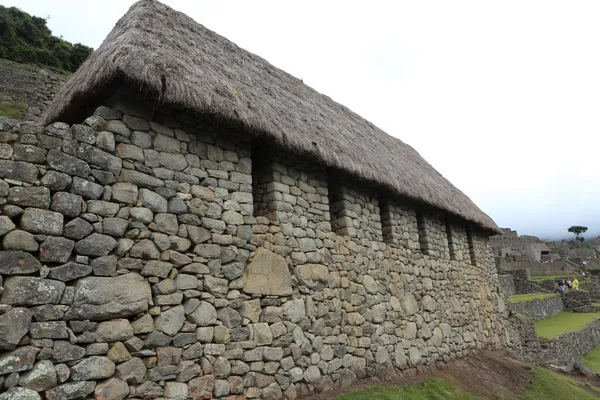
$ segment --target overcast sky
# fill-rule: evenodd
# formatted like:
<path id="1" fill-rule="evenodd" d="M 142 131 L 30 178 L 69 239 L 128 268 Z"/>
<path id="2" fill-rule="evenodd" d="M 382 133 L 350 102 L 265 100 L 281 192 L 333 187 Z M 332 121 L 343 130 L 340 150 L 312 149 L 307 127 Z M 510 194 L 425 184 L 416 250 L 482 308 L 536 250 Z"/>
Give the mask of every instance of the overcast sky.
<path id="1" fill-rule="evenodd" d="M 600 2 L 596 1 L 383 1 L 253 1 L 215 1 L 165 0 L 167 4 L 295 76 L 302 78 L 306 84 L 342 103 L 391 134 L 408 143 L 501 226 L 516 229 L 521 233 L 546 237 L 568 237 L 567 228 L 572 225 L 587 225 L 592 234 L 600 234 L 600 60 Z M 31 14 L 49 18 L 48 25 L 55 35 L 96 48 L 134 0 L 0 0 L 0 4 L 18 7 Z"/>

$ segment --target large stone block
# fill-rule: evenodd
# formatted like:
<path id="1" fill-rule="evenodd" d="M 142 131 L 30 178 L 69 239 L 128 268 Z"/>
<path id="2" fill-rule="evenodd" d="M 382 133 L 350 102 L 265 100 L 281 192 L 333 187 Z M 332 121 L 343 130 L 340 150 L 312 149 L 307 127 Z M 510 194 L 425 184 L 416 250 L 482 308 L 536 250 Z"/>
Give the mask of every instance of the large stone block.
<path id="1" fill-rule="evenodd" d="M 142 276 L 133 273 L 115 277 L 88 277 L 80 279 L 77 284 L 73 304 L 66 314 L 64 319 L 103 320 L 120 317 L 129 317 L 147 311 L 151 298 L 151 290 L 147 281 Z"/>
<path id="2" fill-rule="evenodd" d="M 14 308 L 4 314 L 0 315 L 0 349 L 6 350 L 10 350 L 14 349 L 21 339 L 28 331 L 32 316 L 32 311 L 26 308 Z"/>
<path id="3" fill-rule="evenodd" d="M 0 274 L 7 275 L 23 275 L 33 273 L 39 271 L 41 267 L 41 263 L 32 255 L 29 253 L 18 251 L 0 251 Z"/>
<path id="4" fill-rule="evenodd" d="M 49 304 L 58 304 L 65 289 L 65 283 L 57 281 L 33 277 L 27 277 L 15 276 L 6 279 L 2 296 L 1 303 L 13 305 L 23 305 L 27 306 Z"/>
<path id="5" fill-rule="evenodd" d="M 56 212 L 34 208 L 26 208 L 21 217 L 21 228 L 32 233 L 36 233 L 43 234 L 61 236 L 63 229 L 63 224 L 64 218 L 62 214 Z"/>
<path id="6" fill-rule="evenodd" d="M 281 256 L 274 253 L 264 248 L 259 248 L 256 252 L 251 262 L 248 264 L 244 273 L 243 284 L 243 290 L 247 293 L 268 295 L 283 296 L 291 295 L 293 293 L 291 275 L 286 260 Z"/>

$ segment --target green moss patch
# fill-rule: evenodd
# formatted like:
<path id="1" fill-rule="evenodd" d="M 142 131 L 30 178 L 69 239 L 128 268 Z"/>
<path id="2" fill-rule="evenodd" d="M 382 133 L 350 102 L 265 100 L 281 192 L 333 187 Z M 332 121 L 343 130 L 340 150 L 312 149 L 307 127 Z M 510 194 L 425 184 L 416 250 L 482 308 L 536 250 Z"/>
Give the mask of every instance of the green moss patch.
<path id="1" fill-rule="evenodd" d="M 27 104 L 23 103 L 5 103 L 0 105 L 0 116 L 4 117 L 13 118 L 11 119 L 21 120 L 23 117 L 27 108 Z"/>
<path id="2" fill-rule="evenodd" d="M 542 300 L 550 297 L 554 297 L 558 296 L 558 293 L 535 293 L 531 294 L 524 294 L 514 295 L 509 297 L 509 301 L 514 303 L 515 302 L 528 301 L 536 299 Z"/>
<path id="3" fill-rule="evenodd" d="M 551 339 L 562 335 L 569 332 L 578 331 L 584 328 L 592 322 L 596 318 L 600 317 L 600 312 L 592 313 L 577 313 L 566 311 L 562 311 L 561 313 L 543 320 L 536 321 L 534 324 L 537 333 L 540 338 Z"/>

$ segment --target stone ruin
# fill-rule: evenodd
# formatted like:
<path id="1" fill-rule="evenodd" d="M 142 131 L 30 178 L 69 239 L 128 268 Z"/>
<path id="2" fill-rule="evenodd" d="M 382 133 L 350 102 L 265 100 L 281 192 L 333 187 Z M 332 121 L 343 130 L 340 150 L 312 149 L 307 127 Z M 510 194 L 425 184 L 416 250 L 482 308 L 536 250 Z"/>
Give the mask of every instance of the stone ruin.
<path id="1" fill-rule="evenodd" d="M 374 191 L 349 179 L 337 180 L 332 194 L 325 167 L 261 143 L 256 150 L 248 137 L 167 108 L 152 117 L 121 102 L 100 108 L 81 124 L 54 123 L 48 126 L 2 120 L 0 124 L 0 198 L 3 214 L 0 218 L 0 274 L 4 280 L 0 309 L 0 379 L 6 392 L 17 393 L 24 390 L 44 392 L 47 399 L 66 399 L 90 396 L 106 399 L 141 398 L 217 398 L 236 395 L 248 398 L 289 398 L 348 385 L 359 378 L 393 372 L 412 374 L 483 348 L 501 348 L 504 329 L 504 304 L 498 292 L 494 262 L 484 232 L 468 235 L 463 223 L 447 226 L 438 211 L 417 217 L 416 210 L 395 199 L 382 204 Z"/>
<path id="2" fill-rule="evenodd" d="M 358 379 L 374 376 L 414 375 L 479 350 L 516 345 L 516 334 L 509 332 L 508 311 L 499 289 L 494 259 L 488 244 L 490 225 L 482 227 L 443 210 L 401 196 L 322 163 L 313 156 L 292 151 L 204 114 L 158 101 L 156 95 L 126 81 L 111 87 L 109 96 L 78 100 L 77 107 L 93 107 L 76 121 L 41 124 L 0 119 L 0 349 L 0 399 L 107 399 L 293 399 L 336 388 L 344 389 Z M 144 0 L 132 8 L 134 14 L 145 7 L 171 15 L 159 2 Z"/>

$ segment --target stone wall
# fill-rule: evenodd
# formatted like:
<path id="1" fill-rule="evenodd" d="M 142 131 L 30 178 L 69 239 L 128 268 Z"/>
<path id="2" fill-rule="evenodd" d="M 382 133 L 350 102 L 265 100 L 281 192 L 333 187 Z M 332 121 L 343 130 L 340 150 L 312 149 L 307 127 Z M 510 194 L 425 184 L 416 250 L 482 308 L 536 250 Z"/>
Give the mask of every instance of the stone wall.
<path id="1" fill-rule="evenodd" d="M 449 228 L 442 213 L 423 209 L 324 167 L 314 159 L 273 148 L 242 133 L 173 109 L 156 110 L 120 93 L 79 126 L 56 123 L 46 127 L 0 120 L 0 225 L 2 293 L 0 311 L 0 387 L 9 393 L 44 392 L 47 400 L 94 396 L 98 399 L 149 398 L 223 398 L 230 396 L 273 399 L 292 398 L 348 385 L 359 378 L 392 373 L 412 374 L 483 348 L 501 348 L 505 340 L 506 311 L 486 235 L 456 220 Z"/>
<path id="2" fill-rule="evenodd" d="M 570 290 L 562 296 L 565 307 L 572 311 L 579 312 L 595 312 L 596 308 L 592 304 L 592 300 L 591 296 L 589 292 Z"/>
<path id="3" fill-rule="evenodd" d="M 562 261 L 558 262 L 547 263 L 527 262 L 515 262 L 511 263 L 501 262 L 499 266 L 499 270 L 502 274 L 512 270 L 527 269 L 530 271 L 531 276 L 557 275 L 568 274 L 574 274 L 574 276 L 578 274 L 574 265 L 570 264 L 566 261 Z"/>
<path id="4" fill-rule="evenodd" d="M 34 65 L 18 63 L 0 59 L 0 103 L 24 103 L 28 105 L 24 119 L 28 121 L 37 121 L 51 100 L 65 82 L 68 76 L 57 73 Z"/>
<path id="5" fill-rule="evenodd" d="M 515 294 L 516 294 L 516 289 L 513 276 L 511 275 L 499 275 L 498 277 L 500 290 L 507 296 L 511 296 Z"/>
<path id="6" fill-rule="evenodd" d="M 555 296 L 542 299 L 535 299 L 528 301 L 511 302 L 509 306 L 510 310 L 514 313 L 524 315 L 532 322 L 544 319 L 558 314 L 563 310 L 564 306 L 561 298 L 558 294 Z"/>
<path id="7" fill-rule="evenodd" d="M 570 366 L 578 359 L 593 350 L 595 346 L 600 345 L 600 319 L 596 319 L 586 327 L 579 331 L 567 333 L 554 340 L 541 340 L 540 343 L 541 346 L 537 361 L 545 363 L 557 363 Z"/>

